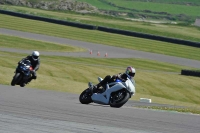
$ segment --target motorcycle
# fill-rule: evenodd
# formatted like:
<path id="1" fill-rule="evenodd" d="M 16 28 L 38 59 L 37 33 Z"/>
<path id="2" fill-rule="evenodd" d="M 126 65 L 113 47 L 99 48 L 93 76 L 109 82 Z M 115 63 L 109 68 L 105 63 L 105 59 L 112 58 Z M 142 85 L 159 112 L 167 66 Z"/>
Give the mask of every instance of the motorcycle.
<path id="1" fill-rule="evenodd" d="M 99 89 L 96 93 L 91 93 L 90 88 L 95 86 L 90 82 L 88 84 L 88 88 L 81 93 L 79 97 L 79 101 L 83 104 L 88 104 L 93 102 L 98 104 L 109 105 L 112 107 L 119 108 L 123 106 L 129 99 L 133 95 L 135 94 L 135 81 L 132 79 L 128 77 L 127 76 L 127 80 L 124 82 L 118 79 L 114 82 L 106 84 L 107 85 L 102 88 L 103 89 Z M 99 82 L 101 82 L 103 79 L 100 77 L 98 77 Z"/>
<path id="2" fill-rule="evenodd" d="M 31 73 L 33 69 L 30 61 L 28 60 L 23 60 L 25 61 L 20 62 L 17 67 L 15 71 L 15 75 L 14 75 L 12 80 L 11 83 L 12 86 L 19 85 L 22 87 L 26 86 L 24 85 L 28 83 L 30 78 L 31 78 Z"/>

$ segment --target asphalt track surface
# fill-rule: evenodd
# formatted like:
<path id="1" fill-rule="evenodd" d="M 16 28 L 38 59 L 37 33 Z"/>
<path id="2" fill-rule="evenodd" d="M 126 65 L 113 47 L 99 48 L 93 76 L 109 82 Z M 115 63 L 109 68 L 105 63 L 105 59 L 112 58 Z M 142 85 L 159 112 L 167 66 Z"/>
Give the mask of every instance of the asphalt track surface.
<path id="1" fill-rule="evenodd" d="M 172 112 L 149 110 L 137 108 L 131 106 L 131 101 L 121 108 L 112 108 L 108 106 L 104 105 L 94 104 L 85 105 L 81 104 L 78 100 L 79 95 L 59 92 L 42 90 L 36 89 L 15 87 L 0 85 L 0 132 L 3 133 L 95 133 L 138 133 L 200 133 L 200 116 L 198 115 L 180 113 Z"/>
<path id="2" fill-rule="evenodd" d="M 200 133 L 200 116 L 192 114 L 151 110 L 144 109 L 133 107 L 138 104 L 133 101 L 129 101 L 121 108 L 112 108 L 106 105 L 92 104 L 86 105 L 80 104 L 78 99 L 79 95 L 74 94 L 28 88 L 14 87 L 4 85 L 0 85 L 0 133 L 95 133 L 122 133 L 120 132 L 129 133 Z M 114 48 L 107 46 L 88 43 L 65 39 L 46 36 L 3 29 L 0 29 L 0 33 L 23 37 L 25 38 L 36 39 L 46 41 L 50 41 L 58 43 L 75 45 L 86 48 L 91 48 L 95 50 L 101 50 L 105 52 L 109 51 L 111 58 L 122 56 L 121 58 L 135 57 L 135 51 L 129 52 L 124 49 L 119 49 L 126 52 L 125 54 L 116 52 L 119 48 Z M 87 52 L 83 53 L 48 53 L 43 52 L 43 54 L 68 56 L 95 57 L 97 55 L 91 55 Z M 10 49 L 6 49 L 6 51 L 15 52 L 30 52 L 28 51 Z M 140 58 L 145 58 L 149 53 L 145 56 L 139 52 Z M 169 56 L 162 56 L 168 59 Z M 156 53 L 154 57 L 158 57 Z M 190 62 L 194 60 L 186 60 Z"/>

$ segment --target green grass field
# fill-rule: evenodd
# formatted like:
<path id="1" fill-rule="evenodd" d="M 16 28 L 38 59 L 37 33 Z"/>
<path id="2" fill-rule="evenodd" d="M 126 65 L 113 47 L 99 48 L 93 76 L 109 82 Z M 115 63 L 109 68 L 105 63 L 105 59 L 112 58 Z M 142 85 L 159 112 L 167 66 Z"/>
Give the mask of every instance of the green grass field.
<path id="1" fill-rule="evenodd" d="M 102 16 L 96 15 L 98 16 L 90 15 L 85 15 L 72 13 L 66 12 L 59 12 L 42 10 L 30 8 L 14 6 L 0 5 L 0 9 L 9 10 L 23 13 L 36 15 L 44 17 L 52 18 L 76 22 L 89 24 L 93 25 L 110 27 L 114 28 L 127 30 L 156 35 L 169 37 L 182 39 L 185 40 L 189 40 L 193 41 L 200 42 L 200 35 L 199 37 L 200 32 L 200 28 L 191 26 L 181 26 L 177 25 L 161 24 L 148 23 L 140 22 L 136 22 L 128 20 L 113 18 L 115 17 Z M 1 16 L 1 20 L 2 18 L 6 16 Z"/>
<path id="2" fill-rule="evenodd" d="M 113 1 L 111 0 L 107 0 L 108 2 L 112 2 L 118 6 L 126 7 L 130 9 L 143 10 L 148 10 L 158 12 L 166 12 L 172 14 L 184 14 L 192 16 L 199 16 L 200 11 L 199 9 L 200 7 L 198 6 L 192 6 L 192 7 L 185 5 L 178 5 L 170 4 L 160 3 L 144 2 L 137 2 L 127 1 L 117 0 Z"/>
<path id="3" fill-rule="evenodd" d="M 106 10 L 110 10 L 134 12 L 132 9 L 140 11 L 147 10 L 154 12 L 165 12 L 171 14 L 184 14 L 190 16 L 199 16 L 200 10 L 199 11 L 199 6 L 191 6 L 180 4 L 170 4 L 170 2 L 176 3 L 177 2 L 187 2 L 183 0 L 184 1 L 178 0 L 180 1 L 172 1 L 168 0 L 164 1 L 157 1 L 149 2 L 145 1 L 141 1 L 117 0 L 91 0 L 77 0 L 80 1 L 90 3 L 90 4 L 95 6 L 100 9 Z M 189 1 L 191 2 L 186 1 L 189 3 L 199 4 L 200 2 L 198 1 Z M 122 9 L 118 7 L 126 8 L 127 9 Z"/>
<path id="4" fill-rule="evenodd" d="M 108 74 L 115 74 L 119 72 L 123 72 L 127 65 L 133 65 L 136 69 L 136 74 L 135 78 L 136 82 L 136 95 L 132 99 L 137 101 L 141 97 L 151 98 L 153 103 L 159 103 L 183 106 L 190 108 L 194 112 L 200 109 L 200 83 L 198 77 L 186 76 L 180 75 L 181 69 L 194 69 L 191 68 L 165 63 L 141 59 L 114 59 L 104 58 L 100 59 L 82 58 L 69 57 L 49 56 L 45 56 L 41 55 L 41 66 L 38 72 L 38 78 L 26 86 L 29 87 L 50 90 L 69 92 L 80 94 L 83 90 L 87 88 L 87 82 L 91 81 L 96 84 L 98 76 L 104 77 Z M 197 48 L 149 40 L 106 33 L 92 30 L 86 30 L 70 27 L 37 21 L 19 18 L 0 14 L 0 27 L 5 28 L 25 31 L 30 32 L 62 37 L 66 38 L 77 39 L 85 41 L 127 48 L 171 55 L 198 60 L 200 60 L 200 50 Z M 0 47 L 5 47 L 23 49 L 30 49 L 26 46 L 29 44 L 32 49 L 40 49 L 44 51 L 50 51 L 54 50 L 59 51 L 61 50 L 74 52 L 83 50 L 69 45 L 65 46 L 61 44 L 56 44 L 30 40 L 28 39 L 10 36 L 0 35 Z M 0 84 L 10 85 L 11 80 L 18 61 L 27 55 L 24 54 L 5 52 L 0 51 Z M 51 45 L 50 49 L 45 45 Z"/>
<path id="5" fill-rule="evenodd" d="M 0 33 L 0 46 L 3 47 L 9 48 L 24 49 L 34 50 L 36 49 L 40 51 L 45 51 L 58 52 L 56 51 L 63 52 L 74 52 L 87 51 L 82 48 L 66 45 L 59 44 L 55 44 L 51 43 L 38 41 L 28 39 L 24 39 L 22 42 L 22 38 L 12 36 L 2 35 Z"/>
<path id="6" fill-rule="evenodd" d="M 179 4 L 184 3 L 182 4 L 187 3 L 200 4 L 200 1 L 198 0 L 188 0 L 190 1 L 186 0 L 152 0 L 148 2 L 164 3 L 172 3 Z M 143 1 L 144 2 L 148 0 L 130 0 L 133 1 Z M 124 1 L 128 1 L 126 0 L 121 0 Z"/>
<path id="7" fill-rule="evenodd" d="M 114 74 L 119 72 L 123 72 L 127 64 L 135 66 L 137 72 L 135 77 L 136 83 L 136 95 L 131 99 L 137 100 L 141 97 L 151 98 L 154 103 L 159 103 L 177 105 L 181 105 L 195 108 L 199 107 L 200 100 L 199 99 L 200 83 L 198 82 L 199 78 L 197 77 L 193 77 L 181 76 L 179 70 L 184 67 L 175 65 L 171 65 L 166 63 L 157 62 L 145 60 L 133 59 L 97 59 L 79 58 L 65 57 L 45 56 L 41 56 L 41 66 L 38 72 L 38 79 L 30 83 L 27 87 L 31 87 L 36 88 L 50 90 L 78 93 L 78 95 L 82 91 L 87 88 L 87 82 L 92 81 L 93 83 L 97 83 L 97 77 L 99 76 L 103 77 L 108 74 Z M 14 53 L 5 52 L 1 52 L 0 60 L 1 64 L 0 69 L 1 74 L 0 79 L 0 83 L 3 84 L 9 85 L 13 75 L 14 75 L 14 70 L 16 66 L 18 61 L 26 55 Z"/>
<path id="8" fill-rule="evenodd" d="M 87 88 L 87 82 L 92 81 L 93 83 L 97 83 L 97 77 L 99 76 L 103 77 L 109 74 L 115 74 L 119 72 L 123 72 L 127 65 L 131 65 L 135 67 L 137 72 L 135 77 L 136 83 L 136 95 L 131 99 L 137 100 L 141 97 L 151 98 L 153 102 L 158 103 L 170 104 L 175 105 L 180 105 L 190 107 L 194 109 L 198 109 L 200 101 L 199 99 L 200 95 L 200 85 L 198 77 L 192 77 L 184 76 L 180 75 L 180 69 L 193 69 L 186 67 L 153 61 L 141 59 L 111 59 L 107 58 L 99 59 L 83 58 L 67 57 L 49 56 L 45 56 L 41 55 L 41 66 L 38 72 L 38 79 L 30 83 L 28 87 L 50 90 L 62 91 L 67 92 L 78 93 L 78 94 L 86 88 Z M 0 74 L 0 83 L 3 84 L 9 85 L 15 70 L 18 61 L 27 55 L 23 54 L 4 52 L 0 52 Z M 22 38 L 17 38 L 18 42 L 14 46 L 12 40 L 16 40 L 16 37 L 0 35 L 4 43 L 0 43 L 1 48 L 7 46 L 15 48 L 28 49 L 23 46 L 30 43 L 27 42 L 32 42 L 34 41 Z M 40 29 L 46 25 L 49 29 L 49 34 L 56 29 L 51 28 L 57 25 L 42 22 L 42 24 L 37 25 L 37 21 L 33 21 L 38 27 Z M 41 48 L 41 44 L 45 42 L 35 41 L 33 46 L 35 50 L 36 49 Z M 25 27 L 27 20 L 32 26 L 32 20 L 28 20 L 23 19 L 22 22 Z M 43 47 L 43 51 L 49 51 L 48 47 Z M 34 28 L 29 31 L 34 33 L 37 28 Z M 66 51 L 73 50 L 70 48 L 66 47 Z M 73 28 L 74 32 L 77 30 L 79 31 L 80 29 Z M 14 26 L 18 27 L 17 22 Z M 50 44 L 56 46 L 59 44 Z M 60 33 L 64 31 L 59 30 Z M 112 36 L 111 34 L 106 36 Z M 66 30 L 62 28 L 60 29 Z"/>
<path id="9" fill-rule="evenodd" d="M 169 55 L 187 58 L 198 60 L 200 60 L 200 49 L 192 47 L 174 44 L 164 42 L 145 39 L 120 35 L 101 32 L 94 30 L 87 30 L 76 28 L 65 26 L 54 24 L 38 21 L 31 20 L 15 17 L 0 14 L 0 28 L 5 28 L 18 30 L 37 33 L 66 38 L 90 42 L 97 43 L 114 46 L 132 49 L 137 50 L 150 52 Z"/>
<path id="10" fill-rule="evenodd" d="M 119 10 L 117 11 L 121 10 L 117 8 L 118 7 L 125 7 L 129 9 L 142 10 L 148 10 L 158 12 L 166 12 L 172 14 L 184 14 L 192 16 L 199 16 L 200 11 L 198 6 L 194 6 L 180 5 L 164 3 L 148 2 L 131 1 L 123 0 L 105 0 L 106 2 L 115 4 L 117 6 L 117 7 L 114 7 L 110 5 L 110 6 L 104 2 L 99 0 L 92 0 L 94 1 L 86 0 L 79 0 L 77 1 L 81 1 L 89 3 L 92 5 L 93 5 L 100 9 L 109 10 Z"/>

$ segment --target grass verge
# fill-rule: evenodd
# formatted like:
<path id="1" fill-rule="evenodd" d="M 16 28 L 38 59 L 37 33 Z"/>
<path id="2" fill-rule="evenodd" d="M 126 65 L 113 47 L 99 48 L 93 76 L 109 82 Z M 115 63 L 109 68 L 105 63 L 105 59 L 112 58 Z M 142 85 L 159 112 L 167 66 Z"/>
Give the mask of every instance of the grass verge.
<path id="1" fill-rule="evenodd" d="M 24 49 L 33 50 L 46 51 L 57 52 L 55 51 L 64 52 L 73 52 L 86 51 L 82 48 L 81 48 L 73 46 L 60 44 L 56 44 L 47 42 L 44 42 L 33 40 L 22 38 L 17 37 L 13 36 L 4 35 L 0 34 L 0 46 L 3 47 L 9 48 Z"/>
<path id="2" fill-rule="evenodd" d="M 180 108 L 174 107 L 165 107 L 161 106 L 163 107 L 154 106 L 150 107 L 146 106 L 136 106 L 140 108 L 150 109 L 159 110 L 167 111 L 171 111 L 175 112 L 173 111 L 184 113 L 185 113 L 200 114 L 200 109 L 198 108 L 190 108 L 184 107 Z"/>

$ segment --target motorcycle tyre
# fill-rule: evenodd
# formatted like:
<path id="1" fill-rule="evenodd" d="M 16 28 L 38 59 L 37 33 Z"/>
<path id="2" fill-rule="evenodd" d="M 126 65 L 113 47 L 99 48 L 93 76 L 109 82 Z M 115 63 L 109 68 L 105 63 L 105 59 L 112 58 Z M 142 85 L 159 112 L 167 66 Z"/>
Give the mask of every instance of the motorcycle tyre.
<path id="1" fill-rule="evenodd" d="M 93 102 L 91 98 L 91 96 L 90 96 L 86 99 L 81 98 L 84 96 L 82 95 L 84 95 L 88 92 L 85 92 L 89 89 L 84 90 L 82 93 L 81 93 L 79 97 L 79 101 L 83 104 L 88 104 Z"/>
<path id="2" fill-rule="evenodd" d="M 11 86 L 14 86 L 20 81 L 21 75 L 20 73 L 16 73 L 13 78 L 11 82 Z"/>
<path id="3" fill-rule="evenodd" d="M 20 86 L 21 87 L 25 87 L 25 84 L 21 83 Z"/>
<path id="4" fill-rule="evenodd" d="M 119 102 L 114 104 L 110 102 L 109 101 L 110 107 L 112 107 L 119 108 L 123 106 L 129 99 L 130 97 L 130 93 L 126 92 L 125 97 Z"/>

